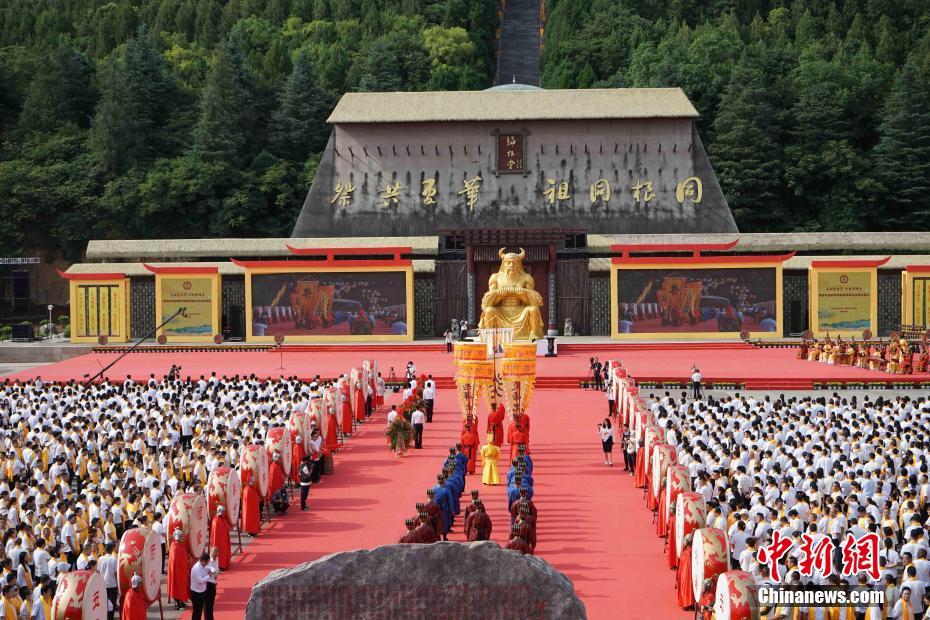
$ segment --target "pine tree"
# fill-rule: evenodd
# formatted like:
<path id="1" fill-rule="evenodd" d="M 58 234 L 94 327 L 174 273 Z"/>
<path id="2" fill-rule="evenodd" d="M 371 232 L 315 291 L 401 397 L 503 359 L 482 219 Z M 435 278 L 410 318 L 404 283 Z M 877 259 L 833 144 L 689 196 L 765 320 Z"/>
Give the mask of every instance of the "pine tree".
<path id="1" fill-rule="evenodd" d="M 875 176 L 881 187 L 881 197 L 876 202 L 878 223 L 886 229 L 897 230 L 910 229 L 925 230 L 930 224 L 930 106 L 930 72 L 927 61 L 920 63 L 916 54 L 912 53 L 896 77 L 885 104 L 879 128 L 880 139 L 873 152 Z"/>
<path id="2" fill-rule="evenodd" d="M 772 104 L 771 83 L 766 71 L 762 52 L 757 48 L 748 48 L 733 71 L 732 78 L 721 98 L 713 127 L 715 139 L 709 146 L 709 155 L 738 226 L 742 230 L 771 230 L 785 225 L 782 196 L 783 169 L 776 110 Z"/>
<path id="3" fill-rule="evenodd" d="M 220 45 L 214 65 L 209 75 L 201 98 L 199 119 L 194 130 L 192 151 L 200 159 L 231 163 L 243 160 L 246 143 L 252 123 L 251 116 L 252 105 L 250 96 L 253 89 L 252 80 L 245 67 L 241 52 L 229 40 Z"/>
<path id="4" fill-rule="evenodd" d="M 84 55 L 68 47 L 61 47 L 51 52 L 40 66 L 38 72 L 28 88 L 19 122 L 20 131 L 24 133 L 35 132 L 51 132 L 68 124 L 81 129 L 88 129 L 93 117 L 99 94 L 94 83 L 95 68 L 92 62 Z"/>
<path id="5" fill-rule="evenodd" d="M 286 159 L 300 163 L 324 147 L 329 134 L 329 128 L 326 124 L 326 119 L 332 107 L 332 100 L 320 86 L 309 54 L 306 50 L 302 50 L 295 61 L 290 75 L 279 96 L 279 106 L 272 118 L 272 142 L 274 154 Z"/>

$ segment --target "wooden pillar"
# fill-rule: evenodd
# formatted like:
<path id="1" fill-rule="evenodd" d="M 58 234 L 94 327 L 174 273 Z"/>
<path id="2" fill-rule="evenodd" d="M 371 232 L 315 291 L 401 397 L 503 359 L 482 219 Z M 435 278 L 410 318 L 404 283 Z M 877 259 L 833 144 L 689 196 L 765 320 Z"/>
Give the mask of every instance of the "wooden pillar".
<path id="1" fill-rule="evenodd" d="M 548 247 L 548 314 L 548 324 L 547 328 L 550 333 L 554 335 L 558 333 L 557 290 L 557 275 L 556 244 L 549 244 Z"/>
<path id="2" fill-rule="evenodd" d="M 466 276 L 467 298 L 467 318 L 469 329 L 477 329 L 478 319 L 476 315 L 476 288 L 475 273 L 474 246 L 469 243 L 466 247 Z"/>

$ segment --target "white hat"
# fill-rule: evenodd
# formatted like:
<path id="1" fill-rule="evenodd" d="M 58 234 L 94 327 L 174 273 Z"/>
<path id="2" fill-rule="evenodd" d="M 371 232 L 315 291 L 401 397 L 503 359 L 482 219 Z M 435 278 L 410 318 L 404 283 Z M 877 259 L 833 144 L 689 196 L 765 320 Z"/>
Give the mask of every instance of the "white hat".
<path id="1" fill-rule="evenodd" d="M 136 573 L 134 573 L 131 579 L 131 585 L 133 588 L 137 587 L 142 584 L 143 580 L 141 576 Z"/>
<path id="2" fill-rule="evenodd" d="M 223 506 L 218 506 L 217 508 L 217 512 L 218 514 L 222 514 L 225 513 L 225 507 Z"/>
<path id="3" fill-rule="evenodd" d="M 180 541 L 183 535 L 183 532 L 179 529 L 175 529 L 173 532 L 173 538 L 176 540 Z"/>

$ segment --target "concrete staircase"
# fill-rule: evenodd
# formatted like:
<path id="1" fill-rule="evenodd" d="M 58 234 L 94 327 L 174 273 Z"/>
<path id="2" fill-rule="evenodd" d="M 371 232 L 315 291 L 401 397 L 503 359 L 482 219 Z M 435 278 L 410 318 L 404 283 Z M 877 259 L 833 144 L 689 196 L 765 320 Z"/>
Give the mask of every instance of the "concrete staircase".
<path id="1" fill-rule="evenodd" d="M 503 10 L 498 48 L 499 53 L 496 85 L 502 85 L 514 82 L 534 86 L 540 86 L 539 70 L 541 19 L 541 0 L 502 0 Z"/>

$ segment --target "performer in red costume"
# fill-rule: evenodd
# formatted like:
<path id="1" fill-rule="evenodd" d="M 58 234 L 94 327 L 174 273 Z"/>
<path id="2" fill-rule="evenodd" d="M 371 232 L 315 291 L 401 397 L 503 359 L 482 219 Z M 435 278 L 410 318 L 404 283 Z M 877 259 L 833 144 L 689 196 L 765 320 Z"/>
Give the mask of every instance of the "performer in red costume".
<path id="1" fill-rule="evenodd" d="M 177 610 L 186 609 L 186 602 L 190 600 L 189 581 L 190 567 L 188 550 L 183 543 L 183 532 L 179 529 L 175 529 L 173 535 L 173 540 L 170 546 L 169 552 L 167 582 L 168 598 L 175 600 Z"/>
<path id="2" fill-rule="evenodd" d="M 243 487 L 242 494 L 242 513 L 241 518 L 243 530 L 247 532 L 250 536 L 258 535 L 260 531 L 260 500 L 259 493 L 255 486 L 255 482 L 250 471 L 248 473 L 246 483 Z"/>
<path id="3" fill-rule="evenodd" d="M 282 466 L 280 462 L 281 456 L 277 451 L 273 454 L 272 461 L 269 465 L 268 480 L 268 497 L 273 497 L 277 491 L 284 487 L 286 477 Z"/>
<path id="4" fill-rule="evenodd" d="M 682 550 L 678 563 L 677 575 L 676 579 L 677 583 L 677 594 L 679 606 L 683 609 L 692 609 L 695 603 L 693 591 L 691 563 L 691 555 L 692 535 L 690 534 L 684 538 Z"/>
<path id="5" fill-rule="evenodd" d="M 477 431 L 477 422 L 472 423 L 467 421 L 461 435 L 461 442 L 463 446 L 465 454 L 468 456 L 467 473 L 472 476 L 475 473 L 476 459 L 480 443 Z M 473 419 L 470 415 L 468 419 Z"/>
<path id="6" fill-rule="evenodd" d="M 225 570 L 229 568 L 231 556 L 231 547 L 229 527 L 225 514 L 225 506 L 219 506 L 211 524 L 210 539 L 210 546 L 218 548 L 218 566 L 221 570 Z"/>
<path id="7" fill-rule="evenodd" d="M 352 421 L 353 419 L 352 404 L 350 396 L 349 384 L 349 380 L 345 379 L 342 383 L 341 388 L 342 424 L 341 432 L 346 436 L 351 435 L 352 431 Z"/>
<path id="8" fill-rule="evenodd" d="M 527 444 L 526 453 L 529 454 L 529 447 L 527 437 L 521 423 L 522 416 L 518 416 L 508 425 L 508 441 L 510 444 L 510 460 L 512 461 L 518 455 L 518 444 Z"/>
<path id="9" fill-rule="evenodd" d="M 667 553 L 668 565 L 670 569 L 675 569 L 678 562 L 676 533 L 677 529 L 675 520 L 676 516 L 674 512 L 675 506 L 672 507 L 672 512 L 669 516 L 667 527 L 668 532 Z"/>
<path id="10" fill-rule="evenodd" d="M 666 508 L 667 504 L 666 497 L 665 485 L 661 483 L 659 491 L 657 522 L 657 535 L 660 537 L 664 537 L 668 532 L 668 525 L 666 515 Z"/>
<path id="11" fill-rule="evenodd" d="M 366 396 L 365 392 L 366 388 L 366 382 L 361 378 L 357 383 L 354 395 L 354 403 L 353 403 L 355 418 L 359 423 L 363 423 L 365 418 L 366 404 Z"/>
<path id="12" fill-rule="evenodd" d="M 493 444 L 500 448 L 503 443 L 503 421 L 505 417 L 505 409 L 503 404 L 499 404 L 498 407 L 489 414 L 487 424 L 487 433 L 493 435 Z"/>
<path id="13" fill-rule="evenodd" d="M 148 606 L 144 596 L 141 591 L 141 587 L 143 580 L 138 574 L 134 574 L 131 579 L 131 589 L 126 592 L 119 615 L 121 620 L 145 620 L 147 615 L 147 610 Z"/>
<path id="14" fill-rule="evenodd" d="M 292 450 L 291 479 L 295 484 L 299 484 L 299 467 L 306 453 L 303 442 L 303 438 L 296 429 L 292 429 L 291 432 Z"/>
<path id="15" fill-rule="evenodd" d="M 339 448 L 339 444 L 337 436 L 337 423 L 335 411 L 332 407 L 329 407 L 327 413 L 326 411 L 327 421 L 325 431 L 324 448 L 331 450 L 335 450 Z"/>

